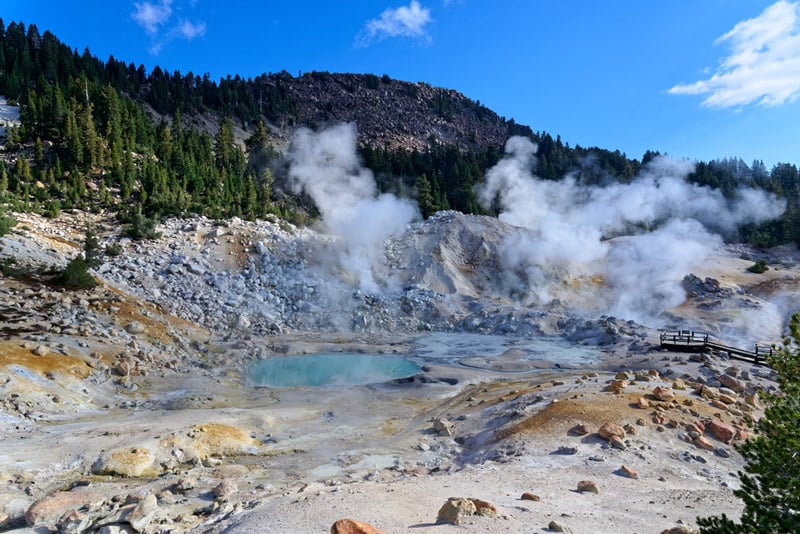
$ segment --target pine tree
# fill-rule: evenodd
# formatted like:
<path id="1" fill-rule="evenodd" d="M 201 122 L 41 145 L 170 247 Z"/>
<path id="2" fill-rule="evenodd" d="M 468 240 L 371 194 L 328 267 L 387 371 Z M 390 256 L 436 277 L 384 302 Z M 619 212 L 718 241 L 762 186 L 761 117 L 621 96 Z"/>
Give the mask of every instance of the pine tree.
<path id="1" fill-rule="evenodd" d="M 795 314 L 791 322 L 791 337 L 769 362 L 777 374 L 780 393 L 765 395 L 766 408 L 763 416 L 756 425 L 757 434 L 737 447 L 747 462 L 743 472 L 739 472 L 741 488 L 734 491 L 735 495 L 744 501 L 744 509 L 739 523 L 723 515 L 697 519 L 703 534 L 762 533 L 784 533 L 797 532 L 800 527 L 800 452 L 800 347 L 800 314 Z"/>

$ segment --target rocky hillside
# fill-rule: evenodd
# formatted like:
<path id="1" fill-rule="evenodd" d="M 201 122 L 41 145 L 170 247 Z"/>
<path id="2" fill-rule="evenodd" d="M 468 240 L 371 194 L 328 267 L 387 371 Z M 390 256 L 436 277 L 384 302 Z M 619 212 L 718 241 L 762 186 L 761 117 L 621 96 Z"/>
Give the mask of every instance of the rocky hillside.
<path id="1" fill-rule="evenodd" d="M 424 82 L 413 83 L 391 79 L 387 76 L 320 73 L 315 72 L 300 77 L 272 76 L 269 83 L 279 86 L 290 95 L 296 106 L 296 112 L 293 117 L 284 116 L 280 121 L 281 125 L 289 123 L 316 127 L 344 122 L 353 122 L 357 124 L 361 142 L 383 147 L 413 149 L 424 149 L 433 138 L 438 142 L 472 149 L 489 146 L 501 146 L 508 135 L 508 126 L 505 120 L 492 111 L 454 90 L 434 87 Z"/>

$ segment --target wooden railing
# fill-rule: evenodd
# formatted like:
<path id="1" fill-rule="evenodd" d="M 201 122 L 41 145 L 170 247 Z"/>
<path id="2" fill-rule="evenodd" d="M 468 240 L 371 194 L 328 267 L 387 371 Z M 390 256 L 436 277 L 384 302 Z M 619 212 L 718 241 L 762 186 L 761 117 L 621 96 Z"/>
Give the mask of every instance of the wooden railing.
<path id="1" fill-rule="evenodd" d="M 753 351 L 732 347 L 710 340 L 707 333 L 684 330 L 662 330 L 660 334 L 660 343 L 662 348 L 668 348 L 673 350 L 693 352 L 726 352 L 732 358 L 766 366 L 766 359 L 772 356 L 774 349 L 770 346 L 756 344 Z"/>

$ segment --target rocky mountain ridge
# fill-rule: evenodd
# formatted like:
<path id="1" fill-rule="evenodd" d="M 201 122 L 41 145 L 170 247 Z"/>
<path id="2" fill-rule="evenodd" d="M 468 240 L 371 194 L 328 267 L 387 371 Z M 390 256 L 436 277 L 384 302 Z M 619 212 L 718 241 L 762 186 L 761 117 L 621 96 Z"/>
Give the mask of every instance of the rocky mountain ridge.
<path id="1" fill-rule="evenodd" d="M 316 127 L 344 122 L 356 122 L 361 141 L 374 146 L 396 149 L 421 150 L 428 146 L 432 140 L 444 144 L 454 144 L 464 149 L 473 149 L 491 146 L 500 147 L 510 133 L 505 120 L 492 111 L 454 90 L 435 87 L 423 82 L 414 83 L 369 75 L 341 73 L 312 73 L 296 78 L 278 78 L 274 83 L 284 86 L 297 105 L 296 124 Z"/>

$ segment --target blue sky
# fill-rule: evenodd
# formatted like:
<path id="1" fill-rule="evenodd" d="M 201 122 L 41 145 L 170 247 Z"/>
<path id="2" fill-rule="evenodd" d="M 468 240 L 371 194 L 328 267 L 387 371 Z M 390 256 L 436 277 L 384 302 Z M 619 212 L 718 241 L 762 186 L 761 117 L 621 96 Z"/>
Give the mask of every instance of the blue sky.
<path id="1" fill-rule="evenodd" d="M 216 79 L 235 73 L 246 77 L 285 70 L 295 75 L 312 70 L 383 74 L 407 81 L 423 81 L 462 92 L 505 117 L 560 137 L 571 145 L 601 146 L 639 159 L 647 148 L 678 157 L 706 160 L 728 157 L 763 160 L 769 167 L 778 162 L 800 163 L 800 1 L 718 0 L 671 1 L 613 0 L 361 0 L 276 2 L 228 0 L 154 0 L 101 2 L 82 0 L 3 0 L 0 9 L 2 20 L 36 24 L 40 31 L 50 30 L 64 43 L 81 51 L 88 45 L 93 54 L 104 60 L 111 55 L 125 62 L 209 75 Z"/>

